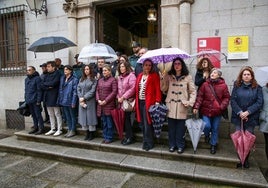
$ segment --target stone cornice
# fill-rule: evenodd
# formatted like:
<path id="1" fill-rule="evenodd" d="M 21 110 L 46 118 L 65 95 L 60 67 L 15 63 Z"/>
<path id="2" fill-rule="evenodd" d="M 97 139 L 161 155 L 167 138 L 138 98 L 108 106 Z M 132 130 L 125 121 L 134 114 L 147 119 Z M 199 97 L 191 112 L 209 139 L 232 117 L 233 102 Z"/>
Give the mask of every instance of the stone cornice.
<path id="1" fill-rule="evenodd" d="M 179 5 L 185 3 L 193 4 L 195 1 L 196 0 L 180 0 L 179 3 Z"/>

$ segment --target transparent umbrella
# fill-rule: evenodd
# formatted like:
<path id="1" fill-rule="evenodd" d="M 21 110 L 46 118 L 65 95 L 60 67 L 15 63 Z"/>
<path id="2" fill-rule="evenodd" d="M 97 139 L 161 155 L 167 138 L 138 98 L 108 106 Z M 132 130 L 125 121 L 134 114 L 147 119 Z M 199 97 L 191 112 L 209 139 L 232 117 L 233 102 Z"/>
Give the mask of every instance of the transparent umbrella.
<path id="1" fill-rule="evenodd" d="M 98 58 L 100 58 L 101 57 L 106 59 L 106 61 L 111 62 L 115 61 L 118 58 L 113 48 L 106 44 L 102 43 L 93 43 L 91 44 L 86 46 L 82 48 L 81 52 L 79 54 L 78 60 L 81 62 L 89 63 L 90 62 L 96 62 Z"/>

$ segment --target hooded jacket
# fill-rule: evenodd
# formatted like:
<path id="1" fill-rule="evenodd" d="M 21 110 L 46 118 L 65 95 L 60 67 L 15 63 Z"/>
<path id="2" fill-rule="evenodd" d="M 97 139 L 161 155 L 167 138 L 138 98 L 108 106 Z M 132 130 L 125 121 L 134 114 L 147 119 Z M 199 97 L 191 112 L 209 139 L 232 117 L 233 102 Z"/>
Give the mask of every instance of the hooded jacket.
<path id="1" fill-rule="evenodd" d="M 41 80 L 41 79 L 38 72 L 36 70 L 32 75 L 28 75 L 25 79 L 25 100 L 27 104 L 36 103 L 40 103 L 42 100 Z"/>
<path id="2" fill-rule="evenodd" d="M 201 114 L 209 117 L 213 117 L 221 115 L 224 110 L 228 107 L 230 98 L 230 94 L 228 90 L 228 88 L 223 78 L 220 78 L 216 80 L 207 79 L 207 81 L 202 84 L 198 91 L 197 98 L 193 108 L 195 109 L 199 109 L 199 110 Z M 214 89 L 215 93 L 220 101 L 221 101 L 219 105 L 219 103 L 215 97 L 210 87 L 210 84 Z"/>

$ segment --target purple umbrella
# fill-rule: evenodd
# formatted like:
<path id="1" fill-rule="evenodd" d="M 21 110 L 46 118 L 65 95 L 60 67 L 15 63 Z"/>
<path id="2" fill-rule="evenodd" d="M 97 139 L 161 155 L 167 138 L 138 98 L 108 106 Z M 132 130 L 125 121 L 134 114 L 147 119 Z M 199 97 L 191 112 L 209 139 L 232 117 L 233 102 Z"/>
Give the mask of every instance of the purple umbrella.
<path id="1" fill-rule="evenodd" d="M 139 63 L 143 63 L 146 59 L 150 59 L 154 62 L 153 63 L 157 64 L 158 69 L 163 73 L 170 70 L 171 66 L 171 64 L 174 59 L 179 57 L 183 59 L 185 58 L 189 58 L 190 56 L 188 53 L 183 51 L 178 48 L 158 48 L 160 49 L 150 50 L 140 57 L 137 62 Z"/>
<path id="2" fill-rule="evenodd" d="M 171 62 L 176 58 L 178 57 L 183 58 L 189 58 L 190 56 L 188 53 L 183 51 L 178 48 L 158 48 L 160 49 L 150 50 L 140 57 L 137 62 L 139 63 L 143 63 L 144 61 L 145 60 L 149 58 L 150 59 L 156 64 L 162 63 L 166 63 Z"/>

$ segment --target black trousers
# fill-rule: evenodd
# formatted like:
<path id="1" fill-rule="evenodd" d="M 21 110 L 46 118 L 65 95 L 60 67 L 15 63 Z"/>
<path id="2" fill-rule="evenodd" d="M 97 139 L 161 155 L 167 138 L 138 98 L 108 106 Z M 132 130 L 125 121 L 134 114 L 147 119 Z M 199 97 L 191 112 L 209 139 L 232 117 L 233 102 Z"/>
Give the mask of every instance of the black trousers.
<path id="1" fill-rule="evenodd" d="M 154 144 L 153 141 L 153 137 L 154 133 L 153 126 L 149 124 L 148 123 L 146 113 L 147 115 L 145 104 L 145 100 L 139 100 L 139 104 L 141 120 L 141 124 L 143 129 L 143 144 L 147 144 L 150 148 L 153 148 Z"/>
<path id="2" fill-rule="evenodd" d="M 133 132 L 132 128 L 131 113 L 133 112 L 125 112 L 125 126 L 124 124 L 125 128 L 125 132 L 126 136 L 124 137 L 129 138 L 133 138 Z"/>

